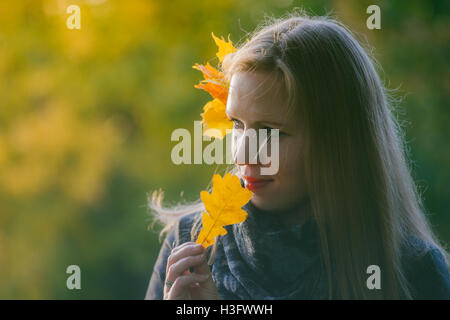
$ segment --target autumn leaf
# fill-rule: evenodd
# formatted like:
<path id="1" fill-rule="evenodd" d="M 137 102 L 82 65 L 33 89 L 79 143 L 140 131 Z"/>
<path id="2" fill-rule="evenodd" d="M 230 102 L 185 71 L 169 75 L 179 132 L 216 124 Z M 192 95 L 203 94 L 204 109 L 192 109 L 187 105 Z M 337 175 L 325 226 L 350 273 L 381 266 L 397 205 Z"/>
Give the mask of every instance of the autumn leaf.
<path id="1" fill-rule="evenodd" d="M 242 187 L 238 177 L 227 172 L 223 179 L 220 175 L 215 174 L 213 178 L 213 189 L 211 194 L 206 191 L 202 191 L 200 196 L 206 210 L 202 215 L 202 226 L 196 242 L 206 248 L 214 243 L 217 236 L 226 234 L 227 232 L 224 226 L 243 222 L 247 217 L 247 212 L 241 208 L 252 198 L 252 192 Z"/>
<path id="2" fill-rule="evenodd" d="M 228 84 L 223 80 L 224 74 L 213 67 L 208 62 L 206 66 L 197 64 L 192 67 L 201 71 L 205 78 L 200 84 L 193 86 L 195 87 L 209 92 L 214 99 L 206 104 L 203 109 L 205 111 L 201 114 L 204 127 L 203 134 L 215 138 L 223 138 L 226 134 L 226 129 L 232 129 L 233 123 L 227 116 L 225 112 L 228 95 Z M 215 130 L 208 130 L 210 129 L 217 129 Z"/>
<path id="3" fill-rule="evenodd" d="M 217 38 L 213 33 L 211 33 L 213 38 L 214 38 L 215 42 L 219 49 L 219 50 L 216 54 L 220 61 L 222 63 L 225 56 L 236 51 L 237 50 L 233 45 L 230 39 L 230 35 L 228 35 L 228 41 L 225 41 L 222 36 L 222 39 Z"/>
<path id="4" fill-rule="evenodd" d="M 225 112 L 229 90 L 229 84 L 225 79 L 225 74 L 207 63 L 206 65 L 195 64 L 193 68 L 202 72 L 204 79 L 198 84 L 193 87 L 201 89 L 209 93 L 214 99 L 206 104 L 203 109 L 205 111 L 201 114 L 204 127 L 203 134 L 215 138 L 223 138 L 226 134 L 226 129 L 232 129 L 233 123 L 227 116 Z M 229 36 L 227 41 L 220 39 L 211 33 L 214 40 L 218 48 L 217 56 L 222 64 L 225 56 L 230 53 L 235 52 L 237 49 L 233 46 Z"/>
<path id="5" fill-rule="evenodd" d="M 218 99 L 225 105 L 227 104 L 228 93 L 228 89 L 220 85 L 213 83 L 204 81 L 206 82 L 202 83 L 201 83 L 195 86 L 197 88 L 202 89 L 208 92 L 212 95 L 213 98 L 217 98 Z"/>
<path id="6" fill-rule="evenodd" d="M 202 72 L 204 76 L 205 80 L 212 80 L 220 82 L 224 79 L 225 74 L 212 66 L 211 66 L 208 61 L 206 65 L 201 65 L 196 63 L 193 67 L 193 68 L 198 70 Z"/>
<path id="7" fill-rule="evenodd" d="M 202 89 L 210 93 L 213 98 L 220 99 L 225 106 L 227 102 L 228 93 L 229 89 L 229 85 L 224 79 L 225 73 L 221 72 L 213 67 L 207 62 L 207 66 L 203 65 L 196 64 L 192 67 L 202 72 L 204 76 L 205 80 L 202 80 L 200 84 L 194 86 L 195 88 Z"/>
<path id="8" fill-rule="evenodd" d="M 232 129 L 233 125 L 232 121 L 230 121 L 225 112 L 226 106 L 218 99 L 214 99 L 206 104 L 203 109 L 205 111 L 201 114 L 202 118 L 202 122 L 204 127 L 203 134 L 212 137 L 218 138 L 222 138 L 227 134 L 226 129 Z M 217 129 L 215 130 L 209 130 L 211 129 Z"/>
<path id="9" fill-rule="evenodd" d="M 219 226 L 215 227 L 215 221 L 205 212 L 203 212 L 202 217 L 202 221 L 203 229 L 201 230 L 197 240 L 196 243 L 201 244 L 205 248 L 215 243 L 215 238 L 219 235 L 224 235 L 228 232 L 223 227 Z M 205 230 L 210 230 L 208 231 Z"/>

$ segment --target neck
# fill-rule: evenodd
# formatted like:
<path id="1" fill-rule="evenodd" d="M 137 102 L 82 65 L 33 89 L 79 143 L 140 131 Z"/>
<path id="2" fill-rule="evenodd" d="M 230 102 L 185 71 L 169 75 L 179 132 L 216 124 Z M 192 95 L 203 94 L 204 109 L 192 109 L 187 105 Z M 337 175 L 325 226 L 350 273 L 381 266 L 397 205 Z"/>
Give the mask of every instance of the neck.
<path id="1" fill-rule="evenodd" d="M 299 202 L 294 206 L 288 208 L 268 210 L 261 209 L 257 207 L 252 203 L 250 204 L 254 207 L 259 211 L 265 214 L 270 215 L 274 215 L 280 218 L 279 222 L 285 226 L 289 227 L 295 225 L 304 223 L 307 220 L 312 216 L 312 212 L 310 204 L 309 197 L 306 196 Z"/>

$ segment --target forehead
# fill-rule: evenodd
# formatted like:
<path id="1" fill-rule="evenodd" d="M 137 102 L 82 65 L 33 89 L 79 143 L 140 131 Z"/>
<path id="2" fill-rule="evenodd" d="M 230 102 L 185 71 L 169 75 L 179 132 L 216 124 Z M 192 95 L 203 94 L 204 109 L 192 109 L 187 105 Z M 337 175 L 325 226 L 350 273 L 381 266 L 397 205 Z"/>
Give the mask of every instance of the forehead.
<path id="1" fill-rule="evenodd" d="M 280 80 L 269 73 L 257 72 L 240 72 L 233 75 L 230 83 L 229 94 L 227 104 L 227 113 L 238 116 L 259 117 L 274 117 L 278 120 L 282 119 L 282 116 L 286 114 L 287 110 L 287 95 Z"/>

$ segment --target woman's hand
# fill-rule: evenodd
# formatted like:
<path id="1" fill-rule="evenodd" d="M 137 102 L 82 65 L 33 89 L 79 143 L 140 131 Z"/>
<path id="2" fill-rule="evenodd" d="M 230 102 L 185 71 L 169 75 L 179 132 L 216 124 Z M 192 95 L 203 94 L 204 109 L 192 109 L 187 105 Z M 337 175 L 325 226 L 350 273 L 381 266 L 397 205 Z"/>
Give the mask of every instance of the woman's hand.
<path id="1" fill-rule="evenodd" d="M 206 250 L 200 245 L 193 242 L 186 242 L 173 249 L 168 259 L 166 270 L 166 281 L 164 287 L 164 300 L 216 300 L 221 299 L 213 280 L 206 260 Z M 195 271 L 192 273 L 188 270 L 193 267 Z"/>

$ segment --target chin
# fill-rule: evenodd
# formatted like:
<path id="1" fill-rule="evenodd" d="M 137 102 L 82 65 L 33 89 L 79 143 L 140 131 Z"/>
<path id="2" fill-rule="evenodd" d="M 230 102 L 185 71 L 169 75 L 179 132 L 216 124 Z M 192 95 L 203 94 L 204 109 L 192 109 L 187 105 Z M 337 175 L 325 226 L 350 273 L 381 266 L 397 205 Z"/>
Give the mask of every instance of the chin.
<path id="1" fill-rule="evenodd" d="M 252 204 L 256 207 L 261 210 L 268 211 L 277 211 L 281 210 L 282 211 L 295 209 L 296 207 L 301 206 L 305 199 L 305 196 L 299 197 L 300 200 L 293 201 L 293 199 L 288 199 L 284 198 L 282 199 L 279 197 L 271 195 L 271 196 L 254 195 L 251 199 Z"/>
<path id="2" fill-rule="evenodd" d="M 252 204 L 259 209 L 264 210 L 273 210 L 277 209 L 277 205 L 267 200 L 257 196 L 253 196 L 251 200 Z"/>

